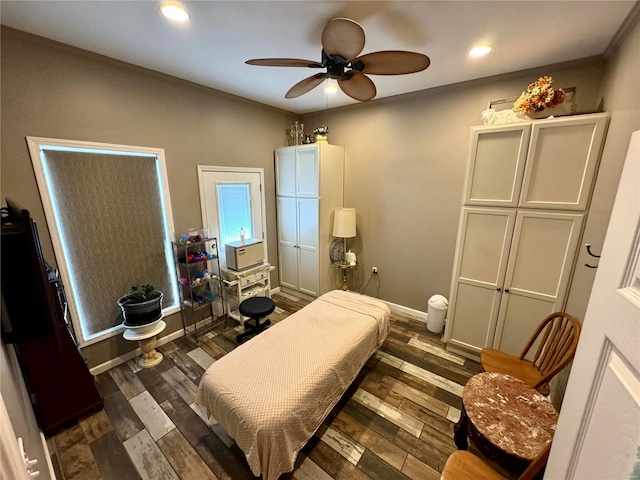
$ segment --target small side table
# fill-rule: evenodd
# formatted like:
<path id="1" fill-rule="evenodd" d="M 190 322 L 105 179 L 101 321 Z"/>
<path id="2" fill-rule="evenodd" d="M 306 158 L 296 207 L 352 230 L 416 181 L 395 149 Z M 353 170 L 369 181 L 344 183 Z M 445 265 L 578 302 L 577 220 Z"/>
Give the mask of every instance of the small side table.
<path id="1" fill-rule="evenodd" d="M 338 261 L 333 263 L 334 266 L 342 270 L 342 282 L 341 289 L 345 292 L 348 288 L 347 275 L 347 271 L 352 268 L 355 268 L 357 264 L 353 264 L 342 261 Z"/>
<path id="2" fill-rule="evenodd" d="M 134 326 L 127 326 L 123 336 L 126 340 L 134 341 L 138 341 L 140 347 L 144 353 L 137 359 L 138 365 L 142 368 L 150 368 L 155 366 L 162 362 L 163 358 L 163 354 L 155 350 L 157 343 L 157 335 L 166 329 L 166 324 L 161 318 L 155 322 L 145 325 L 133 327 Z"/>
<path id="3" fill-rule="evenodd" d="M 483 372 L 472 377 L 465 386 L 462 394 L 463 406 L 459 422 L 454 425 L 454 441 L 459 450 L 466 450 L 468 446 L 467 438 L 470 437 L 481 452 L 508 470 L 515 472 L 522 472 L 552 440 L 558 419 L 558 414 L 549 399 L 519 379 L 506 374 L 491 372 Z"/>

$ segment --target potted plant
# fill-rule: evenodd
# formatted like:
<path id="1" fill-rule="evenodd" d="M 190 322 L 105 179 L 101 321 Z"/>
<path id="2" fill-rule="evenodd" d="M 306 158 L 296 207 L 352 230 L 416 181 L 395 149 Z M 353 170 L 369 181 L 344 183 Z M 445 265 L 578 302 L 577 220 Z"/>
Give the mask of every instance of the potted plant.
<path id="1" fill-rule="evenodd" d="M 132 286 L 131 291 L 126 294 L 118 300 L 118 304 L 121 309 L 127 326 L 134 326 L 145 325 L 157 321 L 161 316 L 163 293 L 155 289 L 151 284 Z"/>

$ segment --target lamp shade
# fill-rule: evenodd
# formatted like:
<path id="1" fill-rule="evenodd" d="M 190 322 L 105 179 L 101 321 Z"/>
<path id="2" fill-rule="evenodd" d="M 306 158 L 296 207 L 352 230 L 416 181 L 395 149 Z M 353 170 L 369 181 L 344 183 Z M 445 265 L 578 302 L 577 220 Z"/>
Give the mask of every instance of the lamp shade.
<path id="1" fill-rule="evenodd" d="M 333 230 L 333 236 L 344 238 L 351 238 L 356 236 L 356 212 L 355 208 L 339 208 L 335 210 Z"/>

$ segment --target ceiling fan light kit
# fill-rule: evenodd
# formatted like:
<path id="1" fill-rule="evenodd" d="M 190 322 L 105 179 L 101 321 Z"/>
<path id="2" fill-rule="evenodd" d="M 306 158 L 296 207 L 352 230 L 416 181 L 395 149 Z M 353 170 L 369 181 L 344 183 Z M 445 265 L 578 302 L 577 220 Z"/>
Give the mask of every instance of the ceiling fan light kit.
<path id="1" fill-rule="evenodd" d="M 324 68 L 325 72 L 314 74 L 297 83 L 285 94 L 285 98 L 292 99 L 307 93 L 327 79 L 335 79 L 343 93 L 358 101 L 368 101 L 376 96 L 376 87 L 367 75 L 400 75 L 418 72 L 426 69 L 430 64 L 430 59 L 425 55 L 414 52 L 393 50 L 373 52 L 358 57 L 365 45 L 365 34 L 361 25 L 351 19 L 343 18 L 336 18 L 328 22 L 321 35 L 322 48 L 321 63 L 308 60 L 284 58 L 272 58 L 254 59 L 244 62 L 250 65 L 287 67 Z"/>

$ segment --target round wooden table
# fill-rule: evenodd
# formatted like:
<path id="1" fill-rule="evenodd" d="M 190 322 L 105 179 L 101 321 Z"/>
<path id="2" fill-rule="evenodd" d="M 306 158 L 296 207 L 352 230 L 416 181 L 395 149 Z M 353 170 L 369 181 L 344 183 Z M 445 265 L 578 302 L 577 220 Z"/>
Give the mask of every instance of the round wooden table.
<path id="1" fill-rule="evenodd" d="M 510 471 L 522 472 L 553 438 L 558 418 L 558 413 L 547 397 L 517 378 L 505 374 L 490 372 L 485 372 L 473 376 L 464 387 L 462 398 L 463 406 L 460 420 L 454 427 L 454 440 L 458 449 L 464 450 L 468 448 L 468 437 L 472 439 L 477 448 L 485 455 Z"/>

